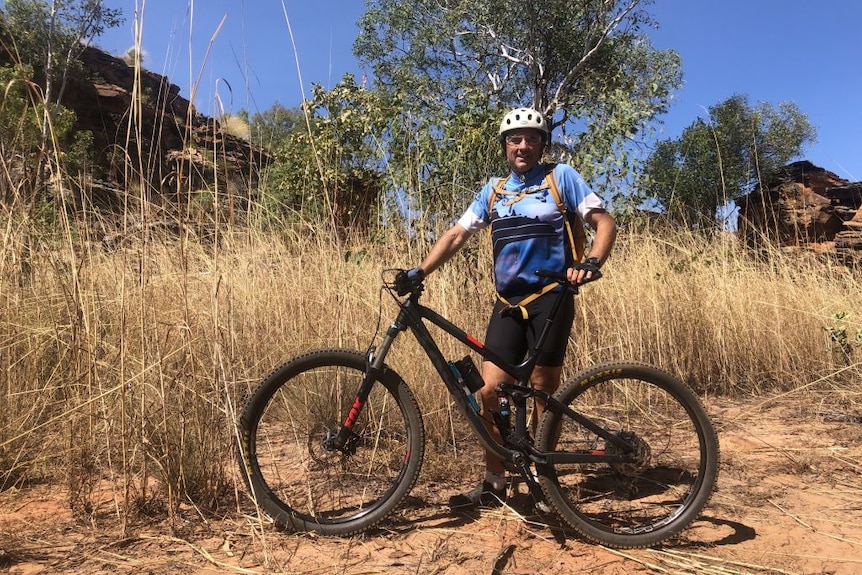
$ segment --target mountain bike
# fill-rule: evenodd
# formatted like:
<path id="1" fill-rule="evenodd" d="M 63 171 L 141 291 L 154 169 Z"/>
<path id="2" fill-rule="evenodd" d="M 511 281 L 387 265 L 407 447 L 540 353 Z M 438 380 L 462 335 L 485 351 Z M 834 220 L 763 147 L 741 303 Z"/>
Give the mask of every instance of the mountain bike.
<path id="1" fill-rule="evenodd" d="M 586 539 L 615 548 L 649 547 L 679 533 L 694 521 L 707 503 L 718 479 L 719 449 L 716 432 L 699 399 L 688 385 L 656 367 L 634 362 L 603 363 L 580 372 L 552 395 L 529 386 L 530 376 L 550 326 L 565 297 L 578 290 L 563 274 L 546 271 L 535 272 L 560 283 L 552 313 L 535 345 L 521 365 L 509 365 L 477 339 L 419 301 L 425 285 L 421 280 L 410 279 L 404 270 L 392 270 L 382 284 L 398 305 L 398 314 L 378 346 L 373 345 L 366 351 L 327 349 L 311 351 L 287 361 L 265 378 L 249 399 L 240 418 L 242 470 L 254 499 L 279 527 L 345 537 L 375 527 L 403 501 L 417 480 L 424 456 L 425 434 L 417 398 L 404 380 L 385 360 L 400 333 L 411 331 L 482 446 L 503 460 L 508 468 L 521 476 L 540 509 L 552 510 Z M 473 396 L 485 384 L 470 356 L 448 362 L 430 333 L 428 322 L 453 337 L 483 359 L 494 362 L 515 380 L 496 387 L 500 409 L 484 414 Z M 546 405 L 533 434 L 528 414 L 531 400 L 541 400 Z M 495 442 L 484 417 L 500 431 L 502 443 Z"/>

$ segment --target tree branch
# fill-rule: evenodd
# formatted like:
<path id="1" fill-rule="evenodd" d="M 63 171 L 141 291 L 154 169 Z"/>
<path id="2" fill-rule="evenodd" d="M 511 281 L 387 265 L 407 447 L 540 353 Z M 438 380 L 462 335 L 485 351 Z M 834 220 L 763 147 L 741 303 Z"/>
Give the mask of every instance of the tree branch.
<path id="1" fill-rule="evenodd" d="M 554 96 L 543 111 L 546 115 L 550 115 L 554 111 L 559 108 L 561 103 L 569 94 L 569 88 L 573 84 L 575 79 L 579 76 L 587 64 L 607 40 L 611 34 L 619 25 L 634 9 L 639 4 L 641 0 L 629 0 L 629 4 L 615 17 L 608 24 L 602 31 L 598 39 L 591 48 L 589 48 L 579 61 L 566 75 L 555 92 Z M 606 12 L 616 0 L 605 0 Z"/>

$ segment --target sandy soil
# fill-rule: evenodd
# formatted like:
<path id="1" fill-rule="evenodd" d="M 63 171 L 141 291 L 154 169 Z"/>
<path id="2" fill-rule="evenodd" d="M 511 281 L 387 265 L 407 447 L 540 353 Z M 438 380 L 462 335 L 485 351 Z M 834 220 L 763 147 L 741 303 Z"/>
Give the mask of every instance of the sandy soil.
<path id="1" fill-rule="evenodd" d="M 419 485 L 400 513 L 374 532 L 360 538 L 336 539 L 278 532 L 269 527 L 262 530 L 256 519 L 234 511 L 220 518 L 206 517 L 186 508 L 174 520 L 140 517 L 123 527 L 110 510 L 110 501 L 87 522 L 71 516 L 60 488 L 43 485 L 0 493 L 0 570 L 15 574 L 52 573 L 269 573 L 366 575 L 377 574 L 506 574 L 529 575 L 584 572 L 595 575 L 663 573 L 678 574 L 815 574 L 854 575 L 862 573 L 862 417 L 798 401 L 714 402 L 707 404 L 720 432 L 722 463 L 719 487 L 703 516 L 679 538 L 658 549 L 618 552 L 584 542 L 552 520 L 520 515 L 518 497 L 506 508 L 469 515 L 451 513 L 444 503 L 459 485 Z"/>

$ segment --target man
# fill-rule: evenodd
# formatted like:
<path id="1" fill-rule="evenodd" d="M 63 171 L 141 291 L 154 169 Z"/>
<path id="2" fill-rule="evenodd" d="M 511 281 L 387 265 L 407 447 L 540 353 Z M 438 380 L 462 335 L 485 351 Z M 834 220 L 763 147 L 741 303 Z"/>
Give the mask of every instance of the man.
<path id="1" fill-rule="evenodd" d="M 451 258 L 476 231 L 490 225 L 492 231 L 495 283 L 498 299 L 488 325 L 485 345 L 511 364 L 520 364 L 544 325 L 553 298 L 539 295 L 550 280 L 535 276 L 536 269 L 567 270 L 568 279 L 576 285 L 588 281 L 610 254 L 616 235 L 616 226 L 600 198 L 591 191 L 581 176 L 567 164 L 548 166 L 540 162 L 550 137 L 549 126 L 542 114 L 530 108 L 517 108 L 506 114 L 499 128 L 500 143 L 512 173 L 504 181 L 493 179 L 482 188 L 472 204 L 454 226 L 441 236 L 419 266 L 409 273 L 421 276 L 431 273 Z M 554 329 L 531 376 L 532 386 L 551 394 L 559 387 L 563 360 L 574 317 L 574 297 L 567 299 L 554 324 Z M 450 500 L 451 507 L 470 507 L 497 503 L 505 499 L 506 481 L 503 463 L 492 454 L 485 452 L 486 474 L 480 485 L 468 493 L 453 496 Z M 588 270 L 576 270 L 571 267 L 574 260 L 570 234 L 566 228 L 566 217 L 553 198 L 545 176 L 552 170 L 567 212 L 575 212 L 596 232 L 586 261 Z M 491 423 L 490 413 L 498 408 L 497 385 L 512 378 L 498 366 L 486 361 L 481 370 L 485 386 L 480 390 L 483 418 L 499 442 L 499 434 Z M 536 405 L 536 415 L 540 415 L 543 406 Z"/>

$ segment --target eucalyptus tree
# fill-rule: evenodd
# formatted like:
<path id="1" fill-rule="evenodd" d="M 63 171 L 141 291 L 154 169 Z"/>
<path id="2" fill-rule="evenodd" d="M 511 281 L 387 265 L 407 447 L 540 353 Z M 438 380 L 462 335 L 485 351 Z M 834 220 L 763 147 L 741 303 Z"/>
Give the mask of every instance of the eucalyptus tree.
<path id="1" fill-rule="evenodd" d="M 763 102 L 751 107 L 745 95 L 735 95 L 707 109 L 708 118 L 698 118 L 683 131 L 679 138 L 660 141 L 647 160 L 641 190 L 646 194 L 659 200 L 673 217 L 695 226 L 714 227 L 716 212 L 719 207 L 750 192 L 762 181 L 791 160 L 800 156 L 805 146 L 816 141 L 816 130 L 794 102 L 774 104 Z"/>
<path id="2" fill-rule="evenodd" d="M 448 129 L 464 121 L 454 119 L 479 113 L 498 119 L 503 109 L 518 105 L 532 106 L 553 120 L 555 147 L 562 159 L 573 160 L 587 177 L 601 176 L 608 180 L 625 175 L 632 166 L 629 141 L 643 135 L 651 120 L 666 109 L 672 93 L 681 83 L 680 61 L 676 52 L 653 48 L 645 30 L 657 25 L 646 9 L 652 0 L 548 0 L 524 2 L 506 2 L 498 0 L 368 0 L 353 51 L 363 64 L 372 67 L 379 89 L 398 96 L 415 132 L 440 138 L 439 152 L 451 155 L 458 137 Z M 490 127 L 484 137 L 496 136 Z"/>
<path id="3" fill-rule="evenodd" d="M 267 172 L 266 208 L 268 212 L 276 215 L 297 214 L 309 219 L 320 218 L 329 222 L 332 236 L 344 239 L 350 231 L 363 232 L 368 229 L 378 204 L 383 174 L 382 162 L 387 150 L 382 141 L 387 138 L 391 118 L 395 115 L 390 101 L 381 97 L 380 93 L 357 83 L 352 74 L 345 74 L 334 88 L 327 90 L 319 85 L 312 86 L 312 96 L 299 110 L 287 110 L 277 104 L 267 111 L 252 118 L 252 125 L 259 132 L 273 137 L 271 148 L 276 160 Z"/>

